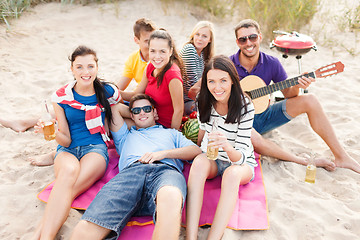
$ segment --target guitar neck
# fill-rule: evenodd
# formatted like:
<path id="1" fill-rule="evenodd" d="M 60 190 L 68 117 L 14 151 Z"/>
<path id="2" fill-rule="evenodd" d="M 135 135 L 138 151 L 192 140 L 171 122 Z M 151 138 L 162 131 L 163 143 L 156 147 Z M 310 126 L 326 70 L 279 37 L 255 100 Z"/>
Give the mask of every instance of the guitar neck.
<path id="1" fill-rule="evenodd" d="M 279 82 L 266 86 L 256 89 L 252 90 L 247 92 L 251 98 L 251 99 L 255 99 L 272 93 L 280 90 L 285 89 L 298 84 L 298 78 L 303 76 L 307 77 L 311 77 L 315 78 L 315 72 L 311 72 L 307 74 L 306 74 L 296 77 Z"/>

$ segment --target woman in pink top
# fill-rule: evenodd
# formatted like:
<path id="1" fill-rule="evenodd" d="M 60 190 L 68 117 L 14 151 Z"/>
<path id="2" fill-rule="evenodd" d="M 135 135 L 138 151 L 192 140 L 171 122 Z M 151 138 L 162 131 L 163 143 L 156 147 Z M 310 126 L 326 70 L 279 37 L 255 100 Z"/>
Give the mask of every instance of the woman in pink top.
<path id="1" fill-rule="evenodd" d="M 149 41 L 149 58 L 150 62 L 144 72 L 142 80 L 134 92 L 122 92 L 122 97 L 126 100 L 130 99 L 135 93 L 144 93 L 152 97 L 156 104 L 157 113 L 159 118 L 157 122 L 168 128 L 172 128 L 179 129 L 181 122 L 184 107 L 183 94 L 183 82 L 182 77 L 183 69 L 181 60 L 177 53 L 174 43 L 169 33 L 164 30 L 156 30 L 151 35 Z"/>

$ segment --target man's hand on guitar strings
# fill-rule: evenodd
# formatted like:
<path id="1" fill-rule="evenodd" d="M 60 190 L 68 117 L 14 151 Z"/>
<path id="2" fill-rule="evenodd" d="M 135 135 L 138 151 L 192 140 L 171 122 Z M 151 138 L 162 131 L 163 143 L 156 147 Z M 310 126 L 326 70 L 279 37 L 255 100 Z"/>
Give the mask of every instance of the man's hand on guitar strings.
<path id="1" fill-rule="evenodd" d="M 311 77 L 307 77 L 304 76 L 300 77 L 298 79 L 299 84 L 297 85 L 300 89 L 301 88 L 305 89 L 309 87 L 312 82 L 315 82 L 315 79 Z"/>

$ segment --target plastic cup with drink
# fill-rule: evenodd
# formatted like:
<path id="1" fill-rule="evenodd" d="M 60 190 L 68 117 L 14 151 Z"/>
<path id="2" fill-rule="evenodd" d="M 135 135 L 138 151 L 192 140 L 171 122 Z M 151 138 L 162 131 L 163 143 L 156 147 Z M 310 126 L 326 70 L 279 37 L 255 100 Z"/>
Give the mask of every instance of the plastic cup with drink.
<path id="1" fill-rule="evenodd" d="M 49 141 L 54 140 L 56 136 L 55 133 L 55 125 L 53 121 L 52 122 L 52 118 L 48 108 L 46 100 L 44 102 L 44 108 L 43 115 L 41 119 L 44 123 L 43 131 L 45 140 Z"/>

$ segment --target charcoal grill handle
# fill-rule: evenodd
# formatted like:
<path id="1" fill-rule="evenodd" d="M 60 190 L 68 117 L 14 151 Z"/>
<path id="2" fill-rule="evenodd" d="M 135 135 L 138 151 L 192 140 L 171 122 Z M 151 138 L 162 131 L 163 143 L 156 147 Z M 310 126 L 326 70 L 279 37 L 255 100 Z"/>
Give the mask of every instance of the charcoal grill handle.
<path id="1" fill-rule="evenodd" d="M 271 49 L 275 47 L 275 45 L 273 41 L 272 41 L 269 46 L 270 48 Z"/>
<path id="2" fill-rule="evenodd" d="M 291 34 L 297 36 L 295 37 L 300 37 L 299 33 L 295 31 L 292 31 Z"/>
<path id="3" fill-rule="evenodd" d="M 284 31 L 276 30 L 272 32 L 275 34 L 279 34 L 286 35 L 290 35 L 290 33 Z"/>

